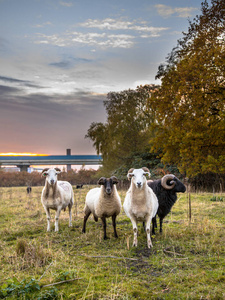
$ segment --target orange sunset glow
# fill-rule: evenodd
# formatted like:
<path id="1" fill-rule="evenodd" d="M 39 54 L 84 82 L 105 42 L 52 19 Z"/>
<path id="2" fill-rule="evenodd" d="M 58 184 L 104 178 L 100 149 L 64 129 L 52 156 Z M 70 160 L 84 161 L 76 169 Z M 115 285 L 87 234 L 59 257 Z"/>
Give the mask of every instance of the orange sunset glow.
<path id="1" fill-rule="evenodd" d="M 21 153 L 10 152 L 6 153 L 0 153 L 0 156 L 48 156 L 48 154 L 44 154 L 28 153 Z"/>

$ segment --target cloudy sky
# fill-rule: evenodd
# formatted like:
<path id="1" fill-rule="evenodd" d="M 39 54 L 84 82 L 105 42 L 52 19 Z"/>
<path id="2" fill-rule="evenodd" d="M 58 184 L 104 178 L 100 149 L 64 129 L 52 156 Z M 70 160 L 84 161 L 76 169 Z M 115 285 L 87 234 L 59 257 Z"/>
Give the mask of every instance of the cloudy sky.
<path id="1" fill-rule="evenodd" d="M 193 19 L 200 11 L 201 0 L 67 0 L 0 0 L 0 152 L 25 152 L 51 154 L 66 154 L 66 148 L 72 148 L 72 154 L 95 154 L 95 150 L 92 146 L 92 142 L 84 138 L 91 123 L 96 122 L 104 122 L 106 118 L 103 101 L 109 91 L 120 91 L 131 88 L 135 89 L 137 85 L 149 83 L 160 83 L 154 80 L 159 64 L 164 62 L 165 58 L 182 36 L 182 31 L 188 31 L 188 18 Z"/>

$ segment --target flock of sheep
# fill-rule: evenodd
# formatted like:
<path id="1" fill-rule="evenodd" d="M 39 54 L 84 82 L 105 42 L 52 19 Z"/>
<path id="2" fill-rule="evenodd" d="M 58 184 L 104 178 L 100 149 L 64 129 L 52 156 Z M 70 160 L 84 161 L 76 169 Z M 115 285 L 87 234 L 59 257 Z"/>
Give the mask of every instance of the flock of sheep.
<path id="1" fill-rule="evenodd" d="M 161 179 L 153 181 L 147 181 L 146 177 L 150 175 L 149 169 L 145 167 L 138 169 L 131 168 L 128 172 L 127 177 L 132 181 L 126 194 L 123 206 L 125 212 L 132 222 L 134 235 L 133 246 L 137 246 L 137 222 L 142 221 L 147 235 L 147 244 L 148 248 L 152 247 L 150 231 L 150 226 L 152 222 L 152 234 L 155 234 L 155 228 L 157 227 L 156 216 L 157 214 L 160 220 L 160 232 L 162 232 L 162 223 L 165 216 L 169 213 L 177 198 L 177 192 L 185 192 L 186 188 L 182 182 L 172 174 L 166 175 Z M 119 214 L 121 210 L 121 200 L 116 187 L 118 182 L 117 177 L 113 176 L 109 178 L 102 177 L 97 181 L 100 186 L 92 189 L 87 193 L 84 210 L 84 216 L 82 232 L 85 233 L 86 229 L 86 222 L 92 213 L 96 222 L 101 217 L 104 233 L 104 239 L 107 239 L 106 228 L 106 218 L 111 217 L 114 230 L 114 234 L 116 238 L 118 237 L 116 229 L 116 218 Z M 44 187 L 42 191 L 41 200 L 47 216 L 47 231 L 50 231 L 50 209 L 56 210 L 55 221 L 55 231 L 59 230 L 58 222 L 61 210 L 68 207 L 69 211 L 69 226 L 72 226 L 72 208 L 74 201 L 73 190 L 71 184 L 66 181 L 58 181 L 57 176 L 61 171 L 57 168 L 47 168 L 42 171 L 42 175 L 46 178 Z"/>

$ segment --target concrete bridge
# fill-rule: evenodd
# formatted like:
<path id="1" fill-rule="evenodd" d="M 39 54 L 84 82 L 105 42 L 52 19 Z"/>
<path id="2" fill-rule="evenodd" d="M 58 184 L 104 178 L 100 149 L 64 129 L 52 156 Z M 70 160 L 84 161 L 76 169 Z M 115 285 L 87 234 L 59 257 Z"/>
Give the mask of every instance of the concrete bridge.
<path id="1" fill-rule="evenodd" d="M 21 171 L 27 171 L 28 167 L 31 165 L 67 165 L 67 171 L 71 170 L 71 165 L 101 165 L 102 163 L 102 157 L 99 155 L 71 155 L 69 149 L 67 149 L 67 155 L 59 155 L 37 156 L 0 156 L 0 165 L 15 166 L 19 167 Z"/>

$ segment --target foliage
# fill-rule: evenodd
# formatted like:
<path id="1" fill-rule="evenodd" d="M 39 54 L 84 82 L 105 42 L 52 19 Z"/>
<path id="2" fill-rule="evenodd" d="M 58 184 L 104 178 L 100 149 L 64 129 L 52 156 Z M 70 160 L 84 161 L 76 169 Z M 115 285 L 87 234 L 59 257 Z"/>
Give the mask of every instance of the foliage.
<path id="1" fill-rule="evenodd" d="M 86 137 L 91 139 L 98 153 L 101 153 L 103 157 L 103 166 L 105 171 L 111 173 L 115 172 L 119 168 L 121 169 L 116 173 L 121 173 L 121 170 L 126 170 L 125 174 L 130 167 L 134 165 L 139 167 L 146 166 L 148 167 L 147 162 L 150 158 L 151 162 L 157 158 L 155 154 L 149 154 L 150 147 L 149 140 L 152 135 L 152 131 L 149 130 L 149 126 L 155 117 L 151 109 L 146 104 L 150 94 L 158 87 L 150 84 L 143 87 L 139 87 L 135 90 L 131 90 L 131 89 L 119 92 L 112 92 L 107 95 L 107 99 L 104 104 L 107 114 L 107 120 L 105 124 L 101 123 L 92 123 L 87 133 Z M 147 160 L 143 156 L 148 156 Z"/>
<path id="2" fill-rule="evenodd" d="M 43 186 L 44 184 L 45 179 L 41 176 L 41 173 L 36 172 L 28 173 L 24 171 L 22 172 L 6 172 L 2 170 L 0 172 L 0 187 L 21 186 Z M 66 180 L 70 182 L 70 183 L 74 185 L 77 184 L 95 184 L 98 178 L 98 171 L 97 171 L 93 169 L 85 169 L 85 167 L 82 167 L 79 171 L 75 170 L 73 170 L 66 172 L 62 169 L 62 173 L 58 176 L 58 179 L 62 180 Z"/>
<path id="3" fill-rule="evenodd" d="M 108 240 L 103 240 L 103 232 L 100 220 L 96 223 L 91 216 L 87 224 L 87 232 L 82 234 L 83 211 L 86 194 L 91 187 L 86 186 L 81 190 L 74 189 L 77 211 L 73 207 L 73 228 L 68 228 L 68 211 L 62 211 L 60 217 L 60 229 L 58 233 L 54 232 L 54 214 L 52 210 L 52 232 L 46 232 L 46 214 L 40 202 L 41 187 L 34 187 L 31 195 L 27 195 L 23 187 L 0 188 L 0 290 L 6 299 L 36 299 L 40 300 L 45 299 L 102 299 L 106 300 L 111 299 L 163 299 L 167 300 L 178 299 L 224 299 L 225 295 L 224 289 L 225 275 L 224 269 L 225 257 L 225 238 L 224 233 L 225 217 L 224 213 L 225 201 L 210 202 L 213 194 L 191 194 L 192 218 L 190 222 L 187 212 L 187 194 L 180 194 L 171 214 L 164 219 L 163 234 L 156 231 L 156 235 L 152 237 L 153 248 L 148 250 L 146 240 L 146 235 L 140 222 L 138 228 L 139 239 L 137 248 L 132 247 L 133 233 L 131 222 L 122 211 L 117 220 L 118 239 L 115 239 L 111 220 L 107 219 L 107 225 Z M 42 252 L 51 254 L 51 259 L 42 265 L 25 263 L 26 255 L 17 248 L 28 249 L 38 248 L 42 246 Z M 123 202 L 126 192 L 118 190 Z M 217 195 L 213 196 L 225 197 L 225 194 Z"/>
<path id="4" fill-rule="evenodd" d="M 9 298 L 13 299 L 17 298 L 18 299 L 26 299 L 47 300 L 55 300 L 59 299 L 56 287 L 40 292 L 41 288 L 40 282 L 34 279 L 35 278 L 30 278 L 24 279 L 20 281 L 14 277 L 14 278 L 10 279 L 0 287 L 0 299 L 5 299 Z"/>
<path id="5" fill-rule="evenodd" d="M 223 202 L 225 198 L 221 196 L 214 196 L 209 200 L 215 202 L 217 202 L 215 201 Z"/>
<path id="6" fill-rule="evenodd" d="M 221 192 L 225 190 L 225 174 L 217 174 L 210 172 L 203 174 L 199 174 L 189 179 L 188 181 L 194 191 L 217 192 Z"/>
<path id="7" fill-rule="evenodd" d="M 8 282 L 4 284 L 1 288 L 0 293 L 0 298 L 4 299 L 5 298 L 8 296 L 13 296 L 19 298 L 23 296 L 25 300 L 26 299 L 30 299 L 30 297 L 29 295 L 35 292 L 40 290 L 40 286 L 36 280 L 34 279 L 27 279 L 29 280 L 24 279 L 21 281 L 19 281 L 15 278 L 8 280 Z"/>
<path id="8" fill-rule="evenodd" d="M 202 14 L 198 16 L 190 23 L 188 31 L 173 50 L 167 58 L 166 64 L 159 67 L 157 78 L 161 78 L 162 82 L 161 88 L 157 92 L 153 94 L 149 101 L 149 106 L 155 111 L 157 118 L 153 128 L 158 131 L 153 140 L 153 150 L 162 152 L 162 159 L 164 163 L 176 164 L 179 168 L 181 172 L 186 172 L 187 176 L 193 176 L 199 173 L 213 172 L 220 174 L 225 173 L 225 66 L 225 13 L 225 2 L 222 0 L 212 0 L 212 4 L 210 7 L 207 2 L 202 3 Z"/>

